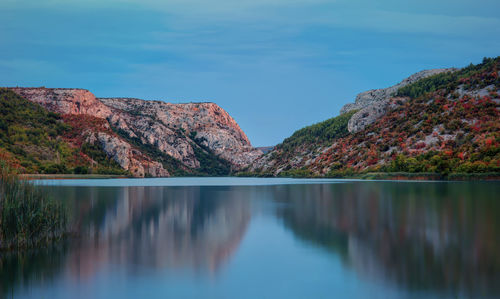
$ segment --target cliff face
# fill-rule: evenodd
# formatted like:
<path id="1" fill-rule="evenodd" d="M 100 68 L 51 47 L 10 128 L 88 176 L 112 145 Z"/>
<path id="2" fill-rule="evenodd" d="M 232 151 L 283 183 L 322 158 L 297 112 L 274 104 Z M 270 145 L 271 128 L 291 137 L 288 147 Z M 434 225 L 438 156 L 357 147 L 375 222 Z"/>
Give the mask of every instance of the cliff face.
<path id="1" fill-rule="evenodd" d="M 95 116 L 95 117 L 106 118 L 110 115 L 111 111 L 109 108 L 96 99 L 96 98 L 92 93 L 87 90 L 81 89 L 51 88 L 12 88 L 10 89 L 23 97 L 44 107 L 48 110 L 56 113 L 65 114 L 85 114 Z"/>
<path id="2" fill-rule="evenodd" d="M 370 90 L 361 93 L 357 95 L 354 103 L 347 104 L 341 109 L 340 113 L 343 114 L 351 111 L 358 110 L 353 116 L 349 122 L 348 128 L 349 132 L 353 133 L 361 130 L 374 122 L 388 111 L 390 107 L 391 98 L 394 97 L 399 89 L 406 86 L 428 77 L 442 73 L 449 72 L 454 72 L 459 69 L 453 68 L 446 68 L 444 69 L 440 69 L 424 70 L 414 74 L 395 85 L 387 88 Z"/>
<path id="3" fill-rule="evenodd" d="M 445 69 L 440 69 L 424 70 L 416 73 L 404 79 L 399 83 L 393 86 L 387 88 L 377 89 L 366 91 L 361 93 L 357 95 L 354 103 L 346 104 L 340 111 L 340 115 L 350 111 L 357 110 L 364 108 L 377 102 L 383 101 L 388 99 L 392 96 L 401 88 L 417 81 L 424 78 L 445 72 L 453 72 L 457 70 L 456 68 L 443 68 Z"/>
<path id="4" fill-rule="evenodd" d="M 136 99 L 112 98 L 102 98 L 98 99 L 113 110 L 110 122 L 124 131 L 130 136 L 141 136 L 144 143 L 155 145 L 162 151 L 182 161 L 190 167 L 199 167 L 198 161 L 194 158 L 194 152 L 192 146 L 193 141 L 211 150 L 218 156 L 229 161 L 237 168 L 245 167 L 262 154 L 259 150 L 253 148 L 245 134 L 231 116 L 219 106 L 213 103 L 198 103 L 174 104 L 156 101 L 147 101 Z"/>
<path id="5" fill-rule="evenodd" d="M 10 88 L 17 94 L 44 107 L 50 111 L 64 115 L 74 115 L 72 125 L 82 127 L 81 138 L 92 144 L 96 143 L 114 160 L 124 169 L 138 177 L 148 176 L 168 176 L 170 172 L 180 170 L 189 173 L 201 167 L 207 168 L 208 164 L 217 166 L 221 169 L 238 169 L 245 167 L 263 153 L 253 148 L 245 134 L 230 115 L 214 103 L 171 104 L 162 102 L 123 98 L 97 98 L 87 90 L 79 89 L 24 88 Z M 91 127 L 85 125 L 86 116 L 104 120 L 105 126 Z M 167 160 L 171 169 L 165 169 Z"/>

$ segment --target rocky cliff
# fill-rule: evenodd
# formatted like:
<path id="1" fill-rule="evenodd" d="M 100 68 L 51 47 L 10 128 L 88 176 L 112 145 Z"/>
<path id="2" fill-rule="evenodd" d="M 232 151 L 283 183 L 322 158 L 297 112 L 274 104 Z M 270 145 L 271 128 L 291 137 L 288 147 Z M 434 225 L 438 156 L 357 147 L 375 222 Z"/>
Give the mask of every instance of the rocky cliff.
<path id="1" fill-rule="evenodd" d="M 132 137 L 141 136 L 142 142 L 156 146 L 159 150 L 180 160 L 190 167 L 199 167 L 199 162 L 194 158 L 193 141 L 211 150 L 218 156 L 229 161 L 237 168 L 245 167 L 263 153 L 253 148 L 247 137 L 233 118 L 224 110 L 214 103 L 198 103 L 174 104 L 157 101 L 148 101 L 126 98 L 101 98 L 100 101 L 113 110 L 112 115 L 109 119 L 111 123 L 125 132 Z"/>
<path id="2" fill-rule="evenodd" d="M 454 72 L 459 69 L 453 68 L 446 68 L 444 69 L 440 69 L 424 70 L 414 74 L 395 85 L 387 88 L 370 90 L 361 93 L 357 95 L 354 103 L 346 104 L 340 111 L 341 114 L 356 110 L 357 112 L 353 116 L 349 122 L 348 128 L 349 132 L 356 132 L 363 129 L 386 113 L 389 109 L 391 100 L 396 94 L 399 89 L 425 78 L 447 72 Z"/>
<path id="3" fill-rule="evenodd" d="M 245 167 L 263 153 L 252 147 L 246 135 L 230 115 L 220 107 L 213 103 L 199 103 L 177 104 L 126 98 L 96 98 L 89 90 L 77 89 L 45 88 L 17 88 L 9 88 L 19 95 L 55 113 L 76 116 L 71 118 L 71 125 L 81 127 L 80 134 L 84 141 L 93 144 L 97 143 L 108 156 L 133 175 L 138 177 L 149 176 L 166 176 L 180 170 L 184 173 L 202 174 L 211 168 L 217 169 L 220 174 Z M 88 117 L 104 120 L 104 125 L 90 127 L 85 124 L 91 122 Z"/>
<path id="4" fill-rule="evenodd" d="M 27 88 L 17 87 L 10 89 L 21 96 L 44 107 L 48 110 L 56 113 L 65 114 L 84 114 L 91 115 L 96 117 L 105 118 L 109 117 L 111 113 L 111 109 L 106 106 L 96 99 L 96 98 L 92 93 L 87 90 L 83 89 L 57 88 Z"/>

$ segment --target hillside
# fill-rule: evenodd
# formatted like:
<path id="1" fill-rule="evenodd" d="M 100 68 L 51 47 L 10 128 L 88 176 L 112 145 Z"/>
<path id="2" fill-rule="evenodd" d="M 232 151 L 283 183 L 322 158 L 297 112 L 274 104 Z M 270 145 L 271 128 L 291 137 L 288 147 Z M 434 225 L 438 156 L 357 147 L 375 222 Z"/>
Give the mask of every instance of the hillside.
<path id="1" fill-rule="evenodd" d="M 87 90 L 80 89 L 42 88 L 1 88 L 2 119 L 2 141 L 0 151 L 4 159 L 17 166 L 23 173 L 99 173 L 126 174 L 137 177 L 151 176 L 156 177 L 175 175 L 228 175 L 233 171 L 245 167 L 263 153 L 252 147 L 246 136 L 233 119 L 220 107 L 212 103 L 171 104 L 162 102 L 120 98 L 108 99 L 99 99 Z"/>
<path id="2" fill-rule="evenodd" d="M 73 128 L 59 114 L 48 111 L 39 105 L 31 102 L 6 89 L 0 89 L 0 111 L 2 116 L 0 120 L 0 152 L 2 160 L 26 173 L 86 173 L 90 168 L 95 173 L 122 174 L 126 173 L 117 163 L 105 155 L 101 148 L 97 145 L 92 145 L 88 143 L 81 143 L 78 147 L 68 139 L 73 133 Z"/>
<path id="3" fill-rule="evenodd" d="M 473 65 L 460 69 L 448 69 L 432 72 L 430 76 L 424 76 L 408 84 L 399 85 L 391 94 L 364 102 L 362 106 L 356 106 L 360 110 L 353 110 L 321 123 L 299 130 L 272 151 L 254 162 L 248 170 L 254 175 L 317 176 L 336 177 L 354 173 L 373 172 L 401 172 L 422 173 L 426 172 L 442 174 L 500 172 L 500 111 L 499 80 L 500 58 L 491 59 L 485 58 L 481 64 Z M 332 131 L 332 123 L 336 129 Z"/>

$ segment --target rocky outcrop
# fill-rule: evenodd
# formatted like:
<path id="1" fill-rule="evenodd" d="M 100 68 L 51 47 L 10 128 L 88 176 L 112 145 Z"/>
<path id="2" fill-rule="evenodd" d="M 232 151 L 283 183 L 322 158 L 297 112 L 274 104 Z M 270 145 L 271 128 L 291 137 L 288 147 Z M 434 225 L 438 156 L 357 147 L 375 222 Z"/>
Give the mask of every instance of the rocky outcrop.
<path id="1" fill-rule="evenodd" d="M 111 109 L 110 109 L 99 101 L 96 98 L 92 93 L 87 90 L 83 89 L 57 88 L 47 88 L 42 87 L 38 88 L 12 88 L 10 89 L 23 97 L 44 107 L 50 111 L 62 114 L 84 114 L 91 115 L 96 117 L 105 118 L 109 117 L 111 113 Z"/>
<path id="2" fill-rule="evenodd" d="M 174 130 L 161 122 L 155 120 L 149 116 L 143 115 L 139 115 L 126 112 L 113 108 L 113 113 L 109 120 L 111 125 L 125 133 L 132 138 L 139 138 L 141 143 L 150 145 L 162 152 L 180 161 L 189 168 L 198 168 L 200 164 L 195 155 L 194 148 L 195 144 L 185 136 L 182 132 Z"/>
<path id="3" fill-rule="evenodd" d="M 414 74 L 395 85 L 387 88 L 370 90 L 361 93 L 356 96 L 355 103 L 351 103 L 347 104 L 340 110 L 340 115 L 350 111 L 357 110 L 361 109 L 378 102 L 382 102 L 395 95 L 398 90 L 399 89 L 405 86 L 413 83 L 421 79 L 441 73 L 446 72 L 453 72 L 459 69 L 455 68 L 447 68 L 443 69 L 424 70 Z"/>
<path id="4" fill-rule="evenodd" d="M 400 88 L 413 83 L 421 79 L 441 73 L 446 72 L 453 72 L 457 70 L 456 68 L 448 68 L 444 69 L 439 69 L 425 70 L 414 74 L 395 85 L 387 88 L 370 90 L 359 94 L 357 96 L 354 103 L 347 104 L 341 109 L 340 114 L 343 114 L 355 110 L 360 110 L 352 116 L 348 126 L 349 132 L 354 133 L 359 131 L 371 124 L 377 119 L 382 116 L 387 112 L 391 99 L 397 92 Z"/>
<path id="5" fill-rule="evenodd" d="M 157 101 L 149 101 L 127 98 L 96 98 L 90 91 L 82 89 L 40 88 L 17 88 L 9 88 L 26 99 L 41 105 L 50 111 L 66 115 L 86 115 L 102 119 L 106 121 L 107 130 L 93 129 L 94 136 L 89 139 L 99 142 L 108 156 L 113 158 L 122 168 L 127 170 L 135 176 L 141 177 L 146 175 L 157 176 L 168 176 L 168 171 L 163 168 L 161 164 L 139 150 L 136 146 L 131 146 L 130 141 L 111 131 L 112 127 L 124 136 L 136 140 L 178 160 L 188 169 L 195 169 L 200 167 L 200 162 L 197 157 L 196 153 L 202 151 L 208 154 L 212 154 L 229 161 L 233 169 L 237 170 L 247 166 L 263 153 L 260 150 L 253 148 L 247 137 L 236 122 L 225 110 L 213 103 L 198 103 L 174 104 Z"/>
<path id="6" fill-rule="evenodd" d="M 129 171 L 133 175 L 137 177 L 143 177 L 147 174 L 156 177 L 165 177 L 170 175 L 163 167 L 161 163 L 151 160 L 139 151 L 135 149 L 128 143 L 116 136 L 102 132 L 98 132 L 96 138 L 106 153 L 111 157 L 124 169 Z"/>
<path id="7" fill-rule="evenodd" d="M 348 123 L 348 131 L 351 133 L 355 133 L 364 129 L 368 126 L 387 113 L 388 111 L 397 107 L 397 103 L 405 102 L 408 98 L 397 97 L 391 98 L 380 101 L 375 104 L 370 105 L 363 108 L 354 114 L 350 119 Z"/>
<path id="8" fill-rule="evenodd" d="M 193 141 L 197 142 L 211 150 L 217 155 L 229 161 L 237 168 L 245 167 L 262 154 L 260 150 L 253 148 L 247 137 L 233 118 L 224 110 L 214 103 L 196 103 L 174 104 L 157 101 L 146 101 L 138 99 L 124 98 L 103 98 L 98 99 L 113 110 L 112 124 L 127 132 L 131 136 L 142 135 L 143 142 L 155 145 L 162 151 L 182 161 L 190 167 L 198 167 L 197 162 L 194 158 Z"/>

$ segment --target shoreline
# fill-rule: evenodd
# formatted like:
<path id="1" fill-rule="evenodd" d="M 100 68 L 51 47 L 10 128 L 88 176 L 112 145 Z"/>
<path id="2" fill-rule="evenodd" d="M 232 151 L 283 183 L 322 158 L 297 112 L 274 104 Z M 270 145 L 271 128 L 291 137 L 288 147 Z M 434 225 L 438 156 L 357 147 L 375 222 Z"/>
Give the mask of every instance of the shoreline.
<path id="1" fill-rule="evenodd" d="M 392 172 L 371 172 L 365 173 L 348 175 L 330 176 L 273 176 L 244 173 L 224 177 L 231 178 L 285 178 L 308 179 L 344 179 L 369 180 L 381 180 L 404 181 L 500 181 L 500 173 L 454 173 L 446 175 L 435 173 L 414 173 Z M 54 180 L 105 179 L 134 179 L 133 177 L 118 175 L 90 174 L 23 174 L 18 177 L 28 180 Z M 192 176 L 172 176 L 170 177 L 147 177 L 150 178 L 186 178 Z M 143 178 L 135 178 L 136 179 L 145 179 Z"/>
<path id="2" fill-rule="evenodd" d="M 357 173 L 342 175 L 341 174 L 334 176 L 325 176 L 307 175 L 303 176 L 299 175 L 283 176 L 273 176 L 266 174 L 262 174 L 242 173 L 235 176 L 242 177 L 260 177 L 267 178 L 265 177 L 292 178 L 306 178 L 345 179 L 370 180 L 416 181 L 500 181 L 500 173 L 452 173 L 447 175 L 438 173 L 420 173 L 398 172 L 368 172 L 366 173 Z"/>
<path id="3" fill-rule="evenodd" d="M 129 178 L 131 177 L 120 175 L 116 175 L 94 174 L 22 174 L 18 176 L 23 179 L 30 180 L 54 180 L 77 179 L 122 179 Z"/>
<path id="4" fill-rule="evenodd" d="M 371 180 L 406 180 L 448 181 L 500 181 L 500 173 L 453 173 L 446 175 L 435 173 L 389 173 L 378 172 L 374 173 L 368 173 L 359 175 L 358 178 L 362 179 Z"/>

